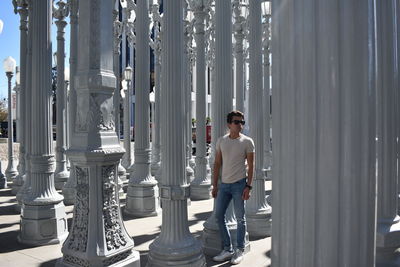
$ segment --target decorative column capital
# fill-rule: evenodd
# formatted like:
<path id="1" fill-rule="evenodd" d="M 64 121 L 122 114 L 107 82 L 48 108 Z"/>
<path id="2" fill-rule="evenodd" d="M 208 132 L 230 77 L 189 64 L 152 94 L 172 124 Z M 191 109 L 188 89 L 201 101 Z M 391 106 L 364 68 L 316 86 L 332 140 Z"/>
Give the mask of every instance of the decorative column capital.
<path id="1" fill-rule="evenodd" d="M 57 40 L 59 40 L 64 41 L 64 30 L 67 24 L 65 20 L 65 18 L 69 15 L 70 9 L 69 4 L 63 0 L 60 0 L 55 4 L 59 7 L 53 7 L 53 16 L 56 20 L 55 23 L 57 27 Z"/>
<path id="2" fill-rule="evenodd" d="M 125 30 L 128 40 L 128 42 L 134 45 L 135 47 L 136 42 L 135 27 L 135 23 L 133 22 L 127 22 L 125 26 Z"/>
<path id="3" fill-rule="evenodd" d="M 67 4 L 64 0 L 60 0 L 55 4 L 59 7 L 53 7 L 53 17 L 59 21 L 64 21 L 65 19 L 69 14 L 69 7 L 68 2 Z M 58 27 L 58 24 L 57 25 Z"/>
<path id="4" fill-rule="evenodd" d="M 120 49 L 121 37 L 123 30 L 123 24 L 122 22 L 118 20 L 118 11 L 114 10 L 113 12 L 114 18 L 114 24 L 113 22 L 114 28 L 114 53 L 116 54 L 120 54 Z"/>

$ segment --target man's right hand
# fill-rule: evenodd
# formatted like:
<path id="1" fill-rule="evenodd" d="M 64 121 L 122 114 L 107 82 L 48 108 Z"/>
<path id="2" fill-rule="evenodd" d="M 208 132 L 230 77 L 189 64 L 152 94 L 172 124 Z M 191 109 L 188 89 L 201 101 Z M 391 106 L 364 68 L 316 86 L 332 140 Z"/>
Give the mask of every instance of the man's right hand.
<path id="1" fill-rule="evenodd" d="M 213 198 L 216 198 L 217 197 L 218 187 L 217 186 L 213 186 L 212 188 L 212 192 L 211 193 Z"/>

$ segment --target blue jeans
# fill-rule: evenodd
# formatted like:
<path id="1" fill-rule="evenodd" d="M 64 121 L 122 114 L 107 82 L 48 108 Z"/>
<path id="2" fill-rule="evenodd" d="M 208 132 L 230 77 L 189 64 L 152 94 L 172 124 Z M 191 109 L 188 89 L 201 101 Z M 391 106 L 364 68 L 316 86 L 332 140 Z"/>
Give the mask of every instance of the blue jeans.
<path id="1" fill-rule="evenodd" d="M 228 251 L 232 251 L 232 246 L 229 232 L 226 225 L 225 216 L 226 211 L 232 199 L 233 201 L 234 210 L 237 222 L 237 248 L 244 250 L 245 236 L 246 230 L 245 207 L 245 202 L 242 198 L 243 191 L 245 187 L 246 183 L 246 177 L 237 182 L 229 184 L 227 183 L 220 183 L 217 195 L 216 208 L 216 217 L 219 228 L 224 250 Z"/>

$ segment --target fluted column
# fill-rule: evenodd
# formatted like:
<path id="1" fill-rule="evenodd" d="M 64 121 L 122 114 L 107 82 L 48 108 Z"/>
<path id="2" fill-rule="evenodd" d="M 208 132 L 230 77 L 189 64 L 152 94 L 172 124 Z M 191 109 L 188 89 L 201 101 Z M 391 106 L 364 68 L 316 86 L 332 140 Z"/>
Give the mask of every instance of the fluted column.
<path id="1" fill-rule="evenodd" d="M 123 145 L 125 150 L 125 154 L 123 156 L 122 161 L 122 165 L 129 173 L 129 168 L 132 164 L 131 145 L 131 134 L 130 130 L 131 124 L 131 103 L 132 85 L 131 81 L 133 80 L 132 77 L 122 77 L 127 81 L 128 78 L 129 80 L 127 83 L 127 88 L 121 88 L 125 92 L 125 96 L 123 102 L 123 130 L 124 136 Z M 129 44 L 133 45 L 134 41 L 132 36 L 134 29 L 130 29 L 133 25 L 128 22 L 128 20 L 131 15 L 132 10 L 128 4 L 127 6 L 123 8 L 123 12 L 124 16 L 123 25 L 124 29 L 123 32 L 127 39 Z M 123 73 L 127 65 L 122 65 L 122 69 Z M 123 57 L 125 57 L 125 50 L 123 50 Z"/>
<path id="2" fill-rule="evenodd" d="M 119 142 L 115 127 L 115 109 L 113 96 L 116 86 L 116 80 L 113 63 L 113 14 L 114 0 L 88 0 L 79 2 L 79 21 L 77 71 L 76 76 L 77 110 L 74 121 L 74 131 L 71 137 L 71 144 L 67 153 L 75 169 L 77 184 L 76 202 L 74 208 L 74 216 L 70 233 L 62 248 L 63 257 L 57 262 L 58 266 L 140 266 L 139 252 L 133 250 L 134 243 L 126 231 L 121 216 L 118 193 L 118 165 L 124 152 Z"/>
<path id="3" fill-rule="evenodd" d="M 245 18 L 241 15 L 241 11 L 240 0 L 233 0 L 233 8 L 235 21 L 233 25 L 234 35 L 236 43 L 234 48 L 235 58 L 235 72 L 236 78 L 235 76 L 236 94 L 236 109 L 244 113 L 244 71 L 243 54 L 244 52 L 243 45 L 245 26 Z"/>
<path id="4" fill-rule="evenodd" d="M 159 205 L 157 181 L 151 176 L 150 169 L 150 145 L 149 112 L 149 106 L 150 102 L 149 97 L 150 58 L 149 41 L 149 4 L 148 0 L 144 0 L 137 3 L 136 24 L 136 47 L 135 94 L 135 136 L 134 159 L 134 171 L 130 175 L 125 209 L 125 213 L 129 215 L 140 216 L 157 216 L 160 211 Z"/>
<path id="5" fill-rule="evenodd" d="M 160 152 L 160 126 L 161 120 L 160 118 L 161 114 L 160 110 L 160 106 L 161 74 L 161 37 L 160 30 L 161 18 L 159 12 L 159 5 L 154 3 L 151 7 L 154 25 L 154 60 L 155 90 L 154 118 L 153 124 L 154 130 L 154 134 L 152 137 L 152 150 L 151 173 L 154 177 L 159 172 L 161 163 Z"/>
<path id="6" fill-rule="evenodd" d="M 266 201 L 265 194 L 265 180 L 264 157 L 264 120 L 265 115 L 259 111 L 263 109 L 263 92 L 262 69 L 262 40 L 261 17 L 261 0 L 249 1 L 249 57 L 250 61 L 249 68 L 249 125 L 250 135 L 253 139 L 255 144 L 255 170 L 253 180 L 253 190 L 251 196 L 246 205 L 246 209 L 247 229 L 250 236 L 258 237 L 271 235 L 271 208 Z"/>
<path id="7" fill-rule="evenodd" d="M 131 15 L 132 11 L 136 12 L 137 7 L 134 0 L 127 0 L 127 6 L 125 10 L 124 8 L 126 14 L 125 17 L 126 18 L 124 26 L 124 31 L 126 35 L 129 45 L 130 53 L 130 64 L 134 67 L 134 62 L 135 54 L 134 56 L 136 42 L 135 27 L 135 22 L 128 21 L 128 19 Z M 123 164 L 127 166 L 126 168 L 127 172 L 127 178 L 134 170 L 134 165 L 132 161 L 131 148 L 131 138 L 127 139 L 124 138 L 124 147 L 126 151 L 123 157 Z M 132 123 L 131 117 L 132 111 L 132 100 L 134 96 L 133 94 L 134 88 L 134 84 L 132 81 L 127 91 L 130 95 L 129 96 L 129 103 L 125 103 L 128 105 L 126 111 L 129 112 L 128 130 L 125 126 L 125 121 L 124 124 L 124 136 L 131 136 L 130 128 Z M 127 179 L 127 183 L 129 183 L 129 179 Z M 131 79 L 131 81 L 135 79 Z"/>
<path id="8" fill-rule="evenodd" d="M 68 111 L 69 123 L 68 128 L 69 142 L 68 147 L 70 147 L 71 138 L 74 133 L 75 117 L 77 110 L 76 80 L 75 78 L 76 74 L 77 67 L 78 39 L 78 22 L 79 0 L 68 0 L 68 2 L 70 13 L 70 57 L 69 61 L 70 65 L 70 77 L 68 103 Z M 70 161 L 70 168 L 69 177 L 66 183 L 62 189 L 62 191 L 64 198 L 64 205 L 70 205 L 74 204 L 76 197 L 76 178 L 75 169 L 72 162 Z"/>
<path id="9" fill-rule="evenodd" d="M 25 139 L 25 175 L 23 176 L 24 182 L 22 186 L 18 192 L 16 196 L 17 204 L 15 205 L 15 209 L 17 212 L 21 211 L 23 200 L 28 194 L 31 188 L 31 166 L 30 162 L 31 148 L 31 144 L 32 138 L 31 134 L 32 100 L 31 102 L 32 94 L 32 36 L 32 30 L 32 6 L 31 1 L 27 1 L 28 7 L 28 30 L 27 34 L 26 55 L 26 64 L 25 87 L 26 87 L 25 94 L 25 115 L 24 130 L 23 128 Z"/>
<path id="10" fill-rule="evenodd" d="M 28 13 L 28 2 L 25 0 L 20 1 L 13 1 L 14 6 L 15 10 L 20 16 L 20 86 L 20 91 L 19 104 L 20 114 L 19 125 L 22 126 L 17 129 L 20 136 L 19 145 L 19 157 L 17 169 L 18 169 L 18 176 L 14 180 L 12 186 L 12 194 L 16 195 L 22 186 L 24 182 L 25 172 L 25 137 L 26 97 L 26 92 L 27 88 L 26 84 L 27 60 L 27 53 L 28 31 L 27 25 Z"/>
<path id="11" fill-rule="evenodd" d="M 182 104 L 184 97 L 184 89 L 182 85 L 183 71 L 181 60 L 175 60 L 182 57 L 183 49 L 183 34 L 182 1 L 164 1 L 164 35 L 163 50 L 165 51 L 163 59 L 163 84 L 161 114 L 163 121 L 169 121 L 161 129 L 162 168 L 163 172 L 160 193 L 162 204 L 162 224 L 161 233 L 149 247 L 148 267 L 179 266 L 206 266 L 205 259 L 200 244 L 189 231 L 187 215 L 187 199 L 189 195 L 189 186 L 186 179 L 185 170 L 185 152 L 184 108 Z"/>
<path id="12" fill-rule="evenodd" d="M 232 109 L 233 104 L 232 95 L 232 23 L 231 19 L 232 15 L 231 0 L 216 0 L 215 5 L 215 70 L 212 74 L 211 80 L 216 82 L 212 86 L 211 94 L 212 102 L 212 116 L 211 120 L 212 126 L 212 148 L 211 169 L 214 163 L 215 147 L 217 139 L 225 134 L 227 128 L 226 116 Z M 203 248 L 205 254 L 212 255 L 216 255 L 222 250 L 222 243 L 218 226 L 216 222 L 215 211 L 216 204 L 214 199 L 214 209 L 211 215 L 204 224 L 204 228 L 202 237 L 203 241 Z M 237 231 L 236 219 L 234 215 L 232 203 L 228 207 L 225 217 L 227 225 L 233 239 L 232 245 L 236 247 L 236 229 Z M 246 235 L 245 248 L 246 253 L 250 248 L 248 240 L 248 235 Z"/>
<path id="13" fill-rule="evenodd" d="M 264 131 L 264 167 L 267 171 L 267 175 L 266 179 L 271 180 L 272 173 L 271 169 L 272 163 L 271 138 L 270 129 L 271 131 L 271 115 L 270 111 L 271 107 L 270 102 L 270 67 L 271 69 L 270 58 L 270 14 L 263 15 L 263 25 L 262 23 L 263 31 L 263 40 L 262 44 L 263 58 L 263 97 Z"/>
<path id="14" fill-rule="evenodd" d="M 205 65 L 206 58 L 205 49 L 205 16 L 207 15 L 206 10 L 208 7 L 210 1 L 206 0 L 196 0 L 190 2 L 192 10 L 193 10 L 195 23 L 194 24 L 195 31 L 196 51 L 196 120 L 196 155 L 195 178 L 191 183 L 191 199 L 198 200 L 210 198 L 211 185 L 210 176 L 210 168 L 208 162 L 208 158 L 206 155 L 206 80 L 205 74 L 206 70 Z"/>
<path id="15" fill-rule="evenodd" d="M 32 95 L 30 100 L 32 103 L 32 121 L 31 136 L 32 140 L 31 149 L 31 189 L 28 194 L 23 200 L 23 204 L 21 213 L 20 234 L 18 238 L 19 242 L 30 245 L 44 245 L 62 242 L 66 237 L 68 233 L 67 228 L 67 223 L 63 198 L 55 189 L 54 184 L 54 173 L 55 161 L 53 153 L 53 148 L 51 120 L 51 95 L 49 94 L 51 87 L 51 58 L 52 54 L 51 45 L 51 37 L 50 33 L 52 9 L 52 1 L 49 0 L 45 1 L 31 1 L 32 9 L 32 20 L 30 20 L 30 29 L 32 32 L 32 65 L 36 67 L 32 71 Z"/>
<path id="16" fill-rule="evenodd" d="M 396 129 L 397 143 L 396 148 L 397 160 L 399 163 L 400 159 L 400 124 L 396 123 Z M 396 117 L 396 121 L 400 121 L 400 94 L 399 90 L 395 90 L 396 96 L 396 103 L 395 107 Z M 397 54 L 399 54 L 400 52 L 400 27 L 396 26 L 396 36 L 397 40 L 396 45 L 397 43 L 396 50 Z M 398 214 L 400 214 L 400 172 L 397 172 L 398 186 Z M 397 24 L 400 25 L 400 5 L 396 4 L 396 20 Z M 400 60 L 397 60 L 397 75 L 399 75 L 400 69 Z"/>
<path id="17" fill-rule="evenodd" d="M 64 38 L 66 22 L 65 19 L 69 14 L 69 7 L 63 0 L 57 1 L 58 8 L 53 11 L 53 16 L 56 20 L 57 32 L 57 90 L 56 94 L 57 96 L 56 100 L 57 110 L 56 114 L 57 118 L 56 123 L 56 156 L 55 185 L 56 189 L 60 190 L 68 180 L 69 172 L 67 169 L 67 161 L 65 152 L 67 148 L 66 140 L 66 136 L 64 124 L 66 120 L 65 93 L 66 93 L 64 72 L 65 66 L 65 38 Z"/>
<path id="18" fill-rule="evenodd" d="M 121 47 L 120 47 L 122 36 L 123 29 L 123 25 L 121 21 L 119 21 L 119 0 L 114 0 L 113 21 L 114 29 L 113 34 L 114 45 L 113 49 L 114 55 L 114 71 L 116 78 L 116 85 L 113 97 L 114 105 L 115 109 L 114 112 L 115 119 L 115 124 L 116 134 L 120 140 L 120 84 L 121 79 L 120 66 L 121 62 L 120 61 Z M 123 189 L 123 185 L 127 179 L 126 170 L 121 161 L 118 166 L 118 178 L 119 192 L 121 196 L 124 194 Z"/>
<path id="19" fill-rule="evenodd" d="M 275 267 L 300 267 L 375 266 L 376 186 L 375 120 L 374 39 L 375 35 L 373 31 L 374 19 L 373 1 L 342 0 L 324 1 L 315 0 L 303 2 L 300 6 L 296 0 L 272 1 L 272 80 L 274 87 L 274 96 L 272 105 L 274 118 L 272 124 L 274 143 L 273 163 L 274 179 L 273 188 L 272 261 Z"/>
<path id="20" fill-rule="evenodd" d="M 398 197 L 398 193 L 397 189 L 398 185 L 396 150 L 396 132 L 395 91 L 398 90 L 398 81 L 393 74 L 397 71 L 396 42 L 397 40 L 395 14 L 398 3 L 394 0 L 376 2 L 376 22 L 377 44 L 377 154 L 377 172 L 378 188 L 377 213 L 376 260 L 377 266 L 396 266 L 400 265 L 400 258 L 395 252 L 400 246 L 400 218 L 397 213 Z"/>
<path id="21" fill-rule="evenodd" d="M 184 106 L 185 108 L 185 126 L 186 154 L 186 174 L 189 185 L 194 178 L 194 174 L 195 162 L 192 156 L 192 95 L 192 87 L 190 82 L 191 68 L 190 55 L 191 57 L 191 48 L 192 34 L 193 28 L 190 21 L 188 19 L 188 0 L 183 0 L 183 28 L 184 34 L 183 36 L 184 48 L 182 60 L 183 60 L 183 77 L 182 81 L 185 94 Z"/>

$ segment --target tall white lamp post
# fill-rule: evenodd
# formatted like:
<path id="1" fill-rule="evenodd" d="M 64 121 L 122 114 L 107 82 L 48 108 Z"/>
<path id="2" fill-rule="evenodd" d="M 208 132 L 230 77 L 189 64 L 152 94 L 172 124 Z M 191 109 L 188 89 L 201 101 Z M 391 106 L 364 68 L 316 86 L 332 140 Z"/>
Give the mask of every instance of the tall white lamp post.
<path id="1" fill-rule="evenodd" d="M 6 175 L 4 182 L 4 188 L 6 187 L 6 180 L 10 181 L 15 178 L 18 174 L 17 170 L 14 163 L 13 148 L 13 120 L 11 110 L 12 101 L 11 90 L 11 81 L 16 67 L 16 63 L 15 59 L 10 56 L 4 60 L 3 65 L 5 71 L 8 79 L 8 165 L 5 173 Z M 0 181 L 0 187 L 2 187 L 3 183 Z"/>

